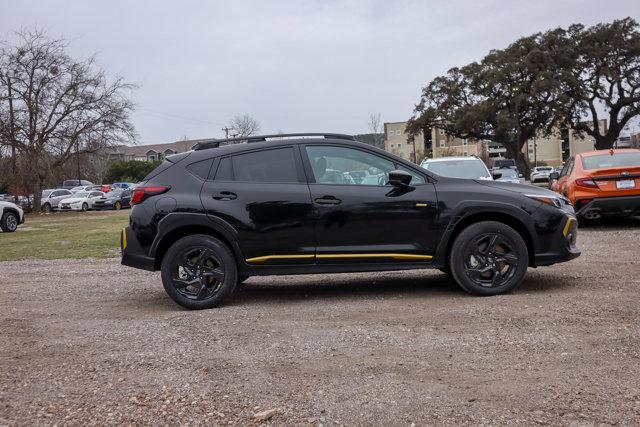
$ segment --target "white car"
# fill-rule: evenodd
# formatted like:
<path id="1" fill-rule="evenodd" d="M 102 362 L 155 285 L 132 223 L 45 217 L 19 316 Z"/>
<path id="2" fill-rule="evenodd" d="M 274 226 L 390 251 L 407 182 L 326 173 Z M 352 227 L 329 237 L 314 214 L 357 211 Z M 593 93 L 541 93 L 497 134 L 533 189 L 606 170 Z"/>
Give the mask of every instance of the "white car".
<path id="1" fill-rule="evenodd" d="M 78 186 L 70 189 L 69 191 L 70 191 L 74 194 L 81 191 L 92 191 L 94 187 L 94 185 L 90 185 L 86 186 Z"/>
<path id="2" fill-rule="evenodd" d="M 105 196 L 104 192 L 98 191 L 80 191 L 75 193 L 72 197 L 64 199 L 59 202 L 59 209 L 62 211 L 67 210 L 86 211 L 93 208 L 94 201 L 99 199 Z"/>
<path id="3" fill-rule="evenodd" d="M 539 166 L 533 168 L 530 175 L 530 179 L 531 183 L 542 182 L 548 182 L 549 174 L 554 171 L 553 167 L 547 166 Z"/>
<path id="4" fill-rule="evenodd" d="M 15 204 L 10 202 L 4 201 L 0 201 L 0 228 L 4 232 L 13 232 L 17 230 L 18 225 L 24 223 L 24 212 L 22 208 Z"/>
<path id="5" fill-rule="evenodd" d="M 487 180 L 493 180 L 493 176 L 483 161 L 476 157 L 468 156 L 462 157 L 451 157 L 429 158 L 424 160 L 420 166 L 425 169 L 435 173 L 435 174 L 447 177 L 472 179 Z"/>

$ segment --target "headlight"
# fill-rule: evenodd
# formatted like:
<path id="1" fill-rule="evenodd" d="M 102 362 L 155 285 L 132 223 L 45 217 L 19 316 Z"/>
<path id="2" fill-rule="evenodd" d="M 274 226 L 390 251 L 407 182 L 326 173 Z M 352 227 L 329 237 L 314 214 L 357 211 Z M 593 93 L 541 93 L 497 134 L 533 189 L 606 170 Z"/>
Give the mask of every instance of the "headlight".
<path id="1" fill-rule="evenodd" d="M 523 194 L 527 197 L 544 203 L 555 207 L 560 208 L 563 206 L 563 202 L 561 198 L 557 196 L 546 195 L 530 194 Z"/>

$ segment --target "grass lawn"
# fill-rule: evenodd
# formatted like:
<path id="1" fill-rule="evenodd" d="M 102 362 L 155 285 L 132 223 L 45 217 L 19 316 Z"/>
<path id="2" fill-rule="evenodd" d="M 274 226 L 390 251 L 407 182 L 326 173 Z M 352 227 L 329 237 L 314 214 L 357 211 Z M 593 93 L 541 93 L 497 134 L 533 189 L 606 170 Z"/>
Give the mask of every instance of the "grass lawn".
<path id="1" fill-rule="evenodd" d="M 25 223 L 19 226 L 17 231 L 13 233 L 0 233 L 0 261 L 17 260 L 32 258 L 41 259 L 81 258 L 96 257 L 101 258 L 119 256 L 120 231 L 128 222 L 130 210 L 114 211 L 69 212 L 46 214 L 33 214 L 27 215 Z"/>

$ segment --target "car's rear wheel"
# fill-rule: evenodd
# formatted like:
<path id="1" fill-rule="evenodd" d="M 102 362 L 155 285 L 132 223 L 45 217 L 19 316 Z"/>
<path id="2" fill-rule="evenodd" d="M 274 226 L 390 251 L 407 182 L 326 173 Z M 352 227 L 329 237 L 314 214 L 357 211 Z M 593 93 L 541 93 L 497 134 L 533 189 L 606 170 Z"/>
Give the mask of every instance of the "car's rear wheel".
<path id="1" fill-rule="evenodd" d="M 161 269 L 163 285 L 168 295 L 177 303 L 189 309 L 205 309 L 214 307 L 219 305 L 232 294 L 237 282 L 237 268 L 234 256 L 228 247 L 218 239 L 205 235 L 192 235 L 179 240 L 170 247 L 164 257 Z"/>
<path id="2" fill-rule="evenodd" d="M 85 201 L 82 205 L 82 211 L 88 211 L 89 208 L 87 203 Z"/>
<path id="3" fill-rule="evenodd" d="M 19 223 L 18 217 L 15 213 L 11 212 L 5 212 L 0 221 L 0 227 L 3 232 L 15 232 L 18 226 L 18 221 Z"/>
<path id="4" fill-rule="evenodd" d="M 471 225 L 466 228 L 457 236 L 451 249 L 450 258 L 450 267 L 452 275 L 458 284 L 469 293 L 476 295 L 494 295 L 511 291 L 520 284 L 528 268 L 529 258 L 528 252 L 525 242 L 516 230 L 505 224 L 492 221 L 483 221 Z"/>
<path id="5" fill-rule="evenodd" d="M 120 210 L 122 207 L 122 205 L 120 201 L 116 201 L 114 205 L 114 209 L 116 210 Z"/>

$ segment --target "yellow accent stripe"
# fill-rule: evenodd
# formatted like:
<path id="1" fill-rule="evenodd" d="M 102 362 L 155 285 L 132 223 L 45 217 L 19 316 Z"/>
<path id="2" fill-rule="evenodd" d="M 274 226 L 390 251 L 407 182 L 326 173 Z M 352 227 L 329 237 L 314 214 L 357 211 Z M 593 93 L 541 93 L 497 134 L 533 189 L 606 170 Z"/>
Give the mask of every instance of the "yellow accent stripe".
<path id="1" fill-rule="evenodd" d="M 414 206 L 419 207 L 426 207 L 429 205 L 426 203 L 416 203 L 416 205 Z"/>
<path id="2" fill-rule="evenodd" d="M 568 218 L 563 230 L 563 234 L 566 238 L 570 228 L 570 227 L 573 221 L 575 221 L 575 219 L 573 218 Z"/>
<path id="3" fill-rule="evenodd" d="M 127 244 L 126 235 L 126 228 L 123 228 L 122 231 L 122 248 L 123 250 L 126 249 Z"/>
<path id="4" fill-rule="evenodd" d="M 307 255 L 273 255 L 263 256 L 246 259 L 246 262 L 250 263 L 255 262 L 262 262 L 271 260 L 276 259 L 311 259 L 315 257 L 312 253 Z"/>
<path id="5" fill-rule="evenodd" d="M 329 254 L 307 255 L 274 255 L 264 256 L 246 259 L 246 262 L 250 263 L 257 262 L 261 262 L 278 259 L 310 259 L 314 258 L 321 259 L 343 259 L 366 258 L 390 258 L 402 260 L 430 260 L 434 257 L 430 255 L 410 254 L 390 253 L 361 253 L 359 254 Z"/>

